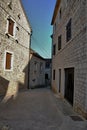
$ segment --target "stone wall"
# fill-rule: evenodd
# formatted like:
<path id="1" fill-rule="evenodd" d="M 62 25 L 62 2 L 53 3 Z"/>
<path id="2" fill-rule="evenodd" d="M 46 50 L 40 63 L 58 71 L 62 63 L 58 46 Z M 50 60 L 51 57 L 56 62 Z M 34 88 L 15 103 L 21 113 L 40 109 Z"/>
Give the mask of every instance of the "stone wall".
<path id="1" fill-rule="evenodd" d="M 84 114 L 87 118 L 87 17 L 86 12 L 87 12 L 86 8 L 87 6 L 87 2 L 84 0 L 78 0 L 80 1 L 74 0 L 70 0 L 65 6 L 65 1 L 63 0 L 61 0 L 61 3 L 59 9 L 60 10 L 61 7 L 62 11 L 62 17 L 63 18 L 59 19 L 59 11 L 57 16 L 54 24 L 54 26 L 56 22 L 56 30 L 53 34 L 53 44 L 56 44 L 56 54 L 54 57 L 53 55 L 52 66 L 53 71 L 55 68 L 56 72 L 56 79 L 52 81 L 52 87 L 56 89 L 57 93 L 59 88 L 59 83 L 58 78 L 59 80 L 59 74 L 58 70 L 61 69 L 62 73 L 61 71 L 62 78 L 61 76 L 61 96 L 65 97 L 64 96 L 65 92 L 65 73 L 64 69 L 73 67 L 74 69 L 74 102 L 73 106 L 75 109 L 77 111 L 83 115 L 84 117 Z M 66 26 L 70 18 L 72 19 L 72 37 L 70 41 L 68 42 L 66 42 Z M 61 33 L 62 37 L 62 49 L 58 51 L 58 37 Z"/>
<path id="2" fill-rule="evenodd" d="M 11 7 L 10 9 L 8 5 L 10 1 L 11 0 L 1 0 L 0 3 L 0 94 L 6 93 L 6 92 L 10 87 L 14 87 L 11 90 L 11 94 L 13 89 L 15 92 L 14 86 L 15 87 L 27 88 L 28 82 L 28 73 L 29 55 L 29 49 L 30 37 L 31 29 L 29 24 L 26 18 L 25 14 L 21 5 L 20 0 L 13 0 L 12 3 Z M 6 33 L 7 25 L 7 20 L 9 17 L 13 19 L 15 22 L 15 36 L 10 36 Z M 12 70 L 5 70 L 5 55 L 6 51 L 11 52 L 13 57 Z"/>
<path id="3" fill-rule="evenodd" d="M 30 73 L 29 80 L 30 78 L 29 82 L 30 80 L 29 84 L 30 88 L 33 88 L 43 86 L 45 85 L 45 60 L 37 56 L 38 55 L 34 56 L 36 55 L 31 53 L 30 58 Z"/>

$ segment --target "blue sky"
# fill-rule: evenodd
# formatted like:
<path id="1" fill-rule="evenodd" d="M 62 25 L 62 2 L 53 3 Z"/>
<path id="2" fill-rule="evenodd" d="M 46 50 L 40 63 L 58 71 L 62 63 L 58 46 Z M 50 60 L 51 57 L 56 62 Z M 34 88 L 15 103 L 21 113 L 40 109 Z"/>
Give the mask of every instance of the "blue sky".
<path id="1" fill-rule="evenodd" d="M 37 52 L 42 56 L 45 58 L 50 58 L 51 56 L 51 46 L 52 42 L 50 36 L 52 33 L 51 19 L 52 19 L 54 9 L 56 1 L 57 0 L 22 0 L 23 5 L 26 13 L 27 15 L 32 28 L 33 32 L 31 40 L 31 48 Z"/>

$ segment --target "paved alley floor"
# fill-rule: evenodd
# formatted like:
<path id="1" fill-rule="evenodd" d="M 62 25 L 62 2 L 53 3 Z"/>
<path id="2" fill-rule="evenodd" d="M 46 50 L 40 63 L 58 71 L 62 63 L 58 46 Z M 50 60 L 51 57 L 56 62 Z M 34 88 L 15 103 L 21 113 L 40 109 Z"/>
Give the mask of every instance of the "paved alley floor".
<path id="1" fill-rule="evenodd" d="M 62 100 L 54 94 L 52 92 L 50 89 L 44 88 L 46 89 L 37 89 L 26 91 L 20 92 L 15 100 L 13 99 L 11 99 L 5 103 L 0 102 L 0 130 L 87 130 L 87 121 L 84 120 L 78 121 L 73 120 L 70 116 L 75 115 L 77 114 L 73 112 L 72 108 L 69 104 Z"/>

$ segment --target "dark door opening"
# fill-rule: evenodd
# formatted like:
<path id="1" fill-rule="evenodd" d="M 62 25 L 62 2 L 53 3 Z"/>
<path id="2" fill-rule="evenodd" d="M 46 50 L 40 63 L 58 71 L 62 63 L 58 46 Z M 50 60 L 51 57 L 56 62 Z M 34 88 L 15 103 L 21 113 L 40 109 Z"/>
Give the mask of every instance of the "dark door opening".
<path id="1" fill-rule="evenodd" d="M 48 74 L 45 74 L 45 81 L 46 87 L 49 83 L 48 84 L 49 79 Z"/>
<path id="2" fill-rule="evenodd" d="M 65 70 L 65 97 L 73 106 L 73 101 L 74 87 L 74 68 L 68 68 L 66 69 Z"/>
<path id="3" fill-rule="evenodd" d="M 45 79 L 48 79 L 48 74 L 45 74 Z"/>

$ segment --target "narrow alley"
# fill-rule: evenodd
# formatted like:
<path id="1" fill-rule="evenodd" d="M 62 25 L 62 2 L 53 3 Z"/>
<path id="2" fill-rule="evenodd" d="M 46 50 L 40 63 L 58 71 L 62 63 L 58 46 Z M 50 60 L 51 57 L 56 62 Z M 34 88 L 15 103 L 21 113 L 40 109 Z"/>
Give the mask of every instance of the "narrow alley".
<path id="1" fill-rule="evenodd" d="M 70 116 L 74 117 L 78 117 L 76 113 L 74 113 L 71 106 L 64 100 L 59 98 L 57 94 L 56 96 L 49 88 L 43 88 L 41 89 L 35 89 L 27 91 L 24 91 L 20 92 L 15 100 L 11 98 L 6 103 L 0 102 L 0 130 L 4 130 L 5 127 L 6 129 L 5 130 L 87 130 L 87 121 L 83 119 L 79 118 L 75 119 L 70 117 Z"/>

